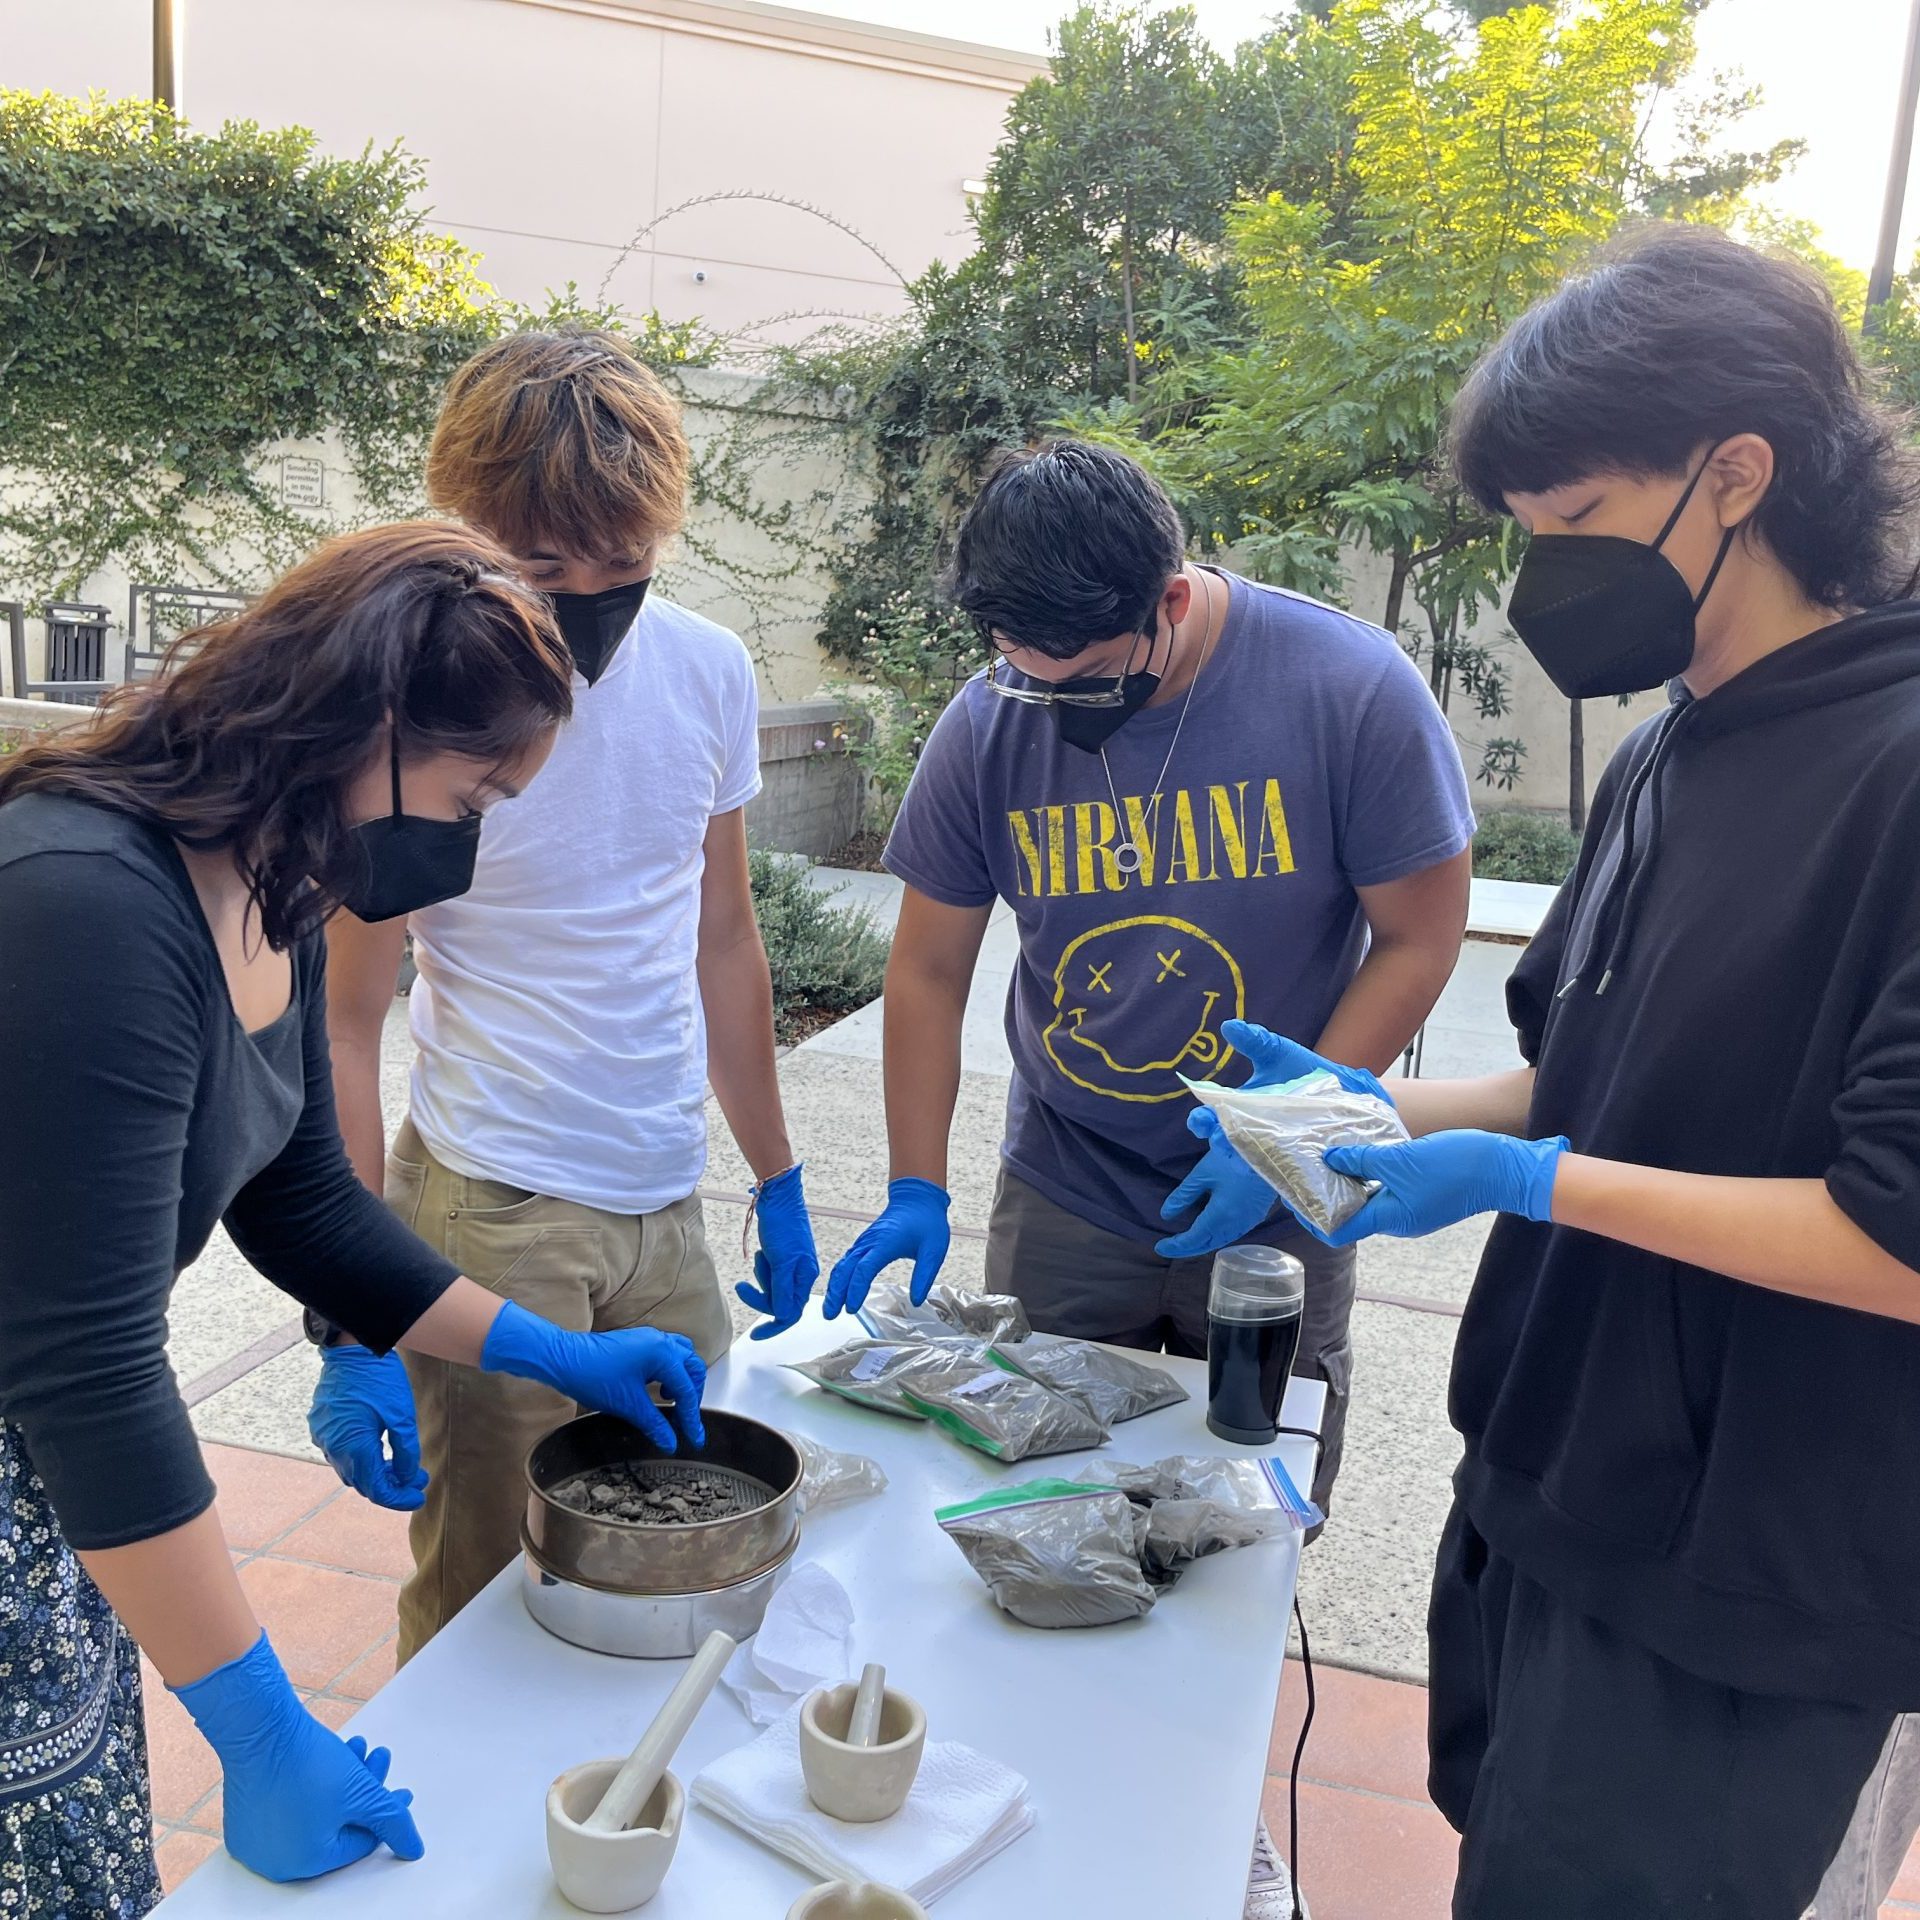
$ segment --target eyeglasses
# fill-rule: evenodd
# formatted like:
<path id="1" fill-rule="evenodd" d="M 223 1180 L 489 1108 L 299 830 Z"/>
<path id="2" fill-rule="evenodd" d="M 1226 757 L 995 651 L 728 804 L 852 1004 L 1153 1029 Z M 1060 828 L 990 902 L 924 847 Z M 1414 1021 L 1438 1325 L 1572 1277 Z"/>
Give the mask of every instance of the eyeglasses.
<path id="1" fill-rule="evenodd" d="M 1125 682 L 1132 669 L 1131 651 L 1126 668 L 1119 675 L 1098 677 L 1110 679 L 1110 684 L 1097 690 L 1076 688 L 1071 682 L 1059 687 L 1042 686 L 1030 687 L 1014 685 L 1001 676 L 1010 670 L 997 647 L 987 669 L 986 682 L 990 691 L 1000 697 L 1028 704 L 1047 706 L 1057 705 L 1086 709 L 1108 709 L 1125 705 Z M 1146 641 L 1150 662 L 1155 644 L 1153 635 L 1143 634 L 1136 637 Z"/>

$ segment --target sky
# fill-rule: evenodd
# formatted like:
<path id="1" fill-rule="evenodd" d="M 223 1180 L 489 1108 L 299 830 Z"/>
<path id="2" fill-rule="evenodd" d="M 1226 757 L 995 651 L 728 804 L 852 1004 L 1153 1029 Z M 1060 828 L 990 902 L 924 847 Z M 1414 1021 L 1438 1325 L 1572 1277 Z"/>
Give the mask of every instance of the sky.
<path id="1" fill-rule="evenodd" d="M 1870 266 L 1878 231 L 1909 11 L 1907 0 L 1712 0 L 1698 24 L 1699 70 L 1737 70 L 1763 91 L 1764 103 L 1743 124 L 1739 145 L 1757 149 L 1794 135 L 1807 141 L 1807 154 L 1793 173 L 1766 197 L 1780 212 L 1816 222 L 1831 250 L 1861 269 Z M 988 44 L 1044 53 L 1049 27 L 1063 9 L 1040 0 L 968 0 L 963 38 Z M 818 9 L 872 22 L 948 35 L 954 34 L 952 0 L 804 0 Z M 1275 10 L 1274 0 L 1194 0 L 1203 32 L 1224 49 L 1252 36 Z M 1920 177 L 1908 183 L 1900 260 L 1910 264 L 1920 232 Z"/>

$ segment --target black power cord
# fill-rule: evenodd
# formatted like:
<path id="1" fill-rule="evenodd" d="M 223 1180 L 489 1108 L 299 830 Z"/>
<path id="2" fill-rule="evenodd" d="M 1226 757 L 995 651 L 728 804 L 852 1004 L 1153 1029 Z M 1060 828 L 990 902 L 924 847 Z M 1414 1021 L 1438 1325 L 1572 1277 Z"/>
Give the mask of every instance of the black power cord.
<path id="1" fill-rule="evenodd" d="M 1302 1902 L 1299 1862 L 1299 1781 L 1301 1764 L 1315 1713 L 1316 1700 L 1315 1685 L 1308 1636 L 1296 1591 L 1293 1612 L 1300 1634 L 1302 1649 L 1302 1666 L 1306 1692 L 1306 1708 L 1293 1758 L 1289 1786 L 1289 1866 L 1292 1882 L 1292 1903 L 1291 1920 L 1306 1920 Z"/>
<path id="2" fill-rule="evenodd" d="M 1316 1694 L 1309 1640 L 1296 1586 L 1292 1613 L 1300 1635 L 1306 1707 L 1292 1761 L 1289 1784 L 1289 1872 L 1291 1880 L 1291 1920 L 1306 1920 L 1301 1889 L 1299 1838 L 1299 1783 L 1301 1766 L 1316 1708 Z M 1312 1440 L 1315 1447 L 1313 1481 L 1317 1481 L 1325 1444 L 1319 1432 L 1280 1426 L 1278 1433 Z"/>

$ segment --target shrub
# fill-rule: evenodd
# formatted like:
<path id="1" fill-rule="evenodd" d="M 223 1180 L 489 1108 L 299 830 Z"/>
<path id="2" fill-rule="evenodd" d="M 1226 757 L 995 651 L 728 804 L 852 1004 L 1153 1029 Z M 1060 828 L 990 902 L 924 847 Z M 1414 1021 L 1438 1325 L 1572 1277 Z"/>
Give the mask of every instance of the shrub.
<path id="1" fill-rule="evenodd" d="M 772 974 L 776 1038 L 788 1045 L 823 1023 L 820 1016 L 840 1017 L 873 1000 L 881 990 L 890 944 L 889 935 L 875 923 L 868 909 L 835 905 L 833 895 L 810 886 L 804 859 L 756 849 L 750 853 L 750 875 L 755 909 Z"/>
<path id="2" fill-rule="evenodd" d="M 1473 843 L 1473 872 L 1478 878 L 1559 886 L 1574 868 L 1580 840 L 1559 817 L 1516 810 L 1491 811 L 1481 822 Z"/>
<path id="3" fill-rule="evenodd" d="M 864 723 L 840 729 L 840 737 L 868 781 L 864 825 L 882 836 L 892 824 L 929 733 L 966 678 L 984 656 L 984 647 L 967 619 L 903 591 L 887 597 L 865 628 L 857 663 L 870 685 L 842 690 L 846 701 Z"/>

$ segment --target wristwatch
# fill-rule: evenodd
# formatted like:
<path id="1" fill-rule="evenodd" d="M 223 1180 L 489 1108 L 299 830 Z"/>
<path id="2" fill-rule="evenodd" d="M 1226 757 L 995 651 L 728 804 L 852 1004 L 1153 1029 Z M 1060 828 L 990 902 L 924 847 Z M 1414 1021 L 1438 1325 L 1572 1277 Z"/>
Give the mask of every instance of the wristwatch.
<path id="1" fill-rule="evenodd" d="M 323 1349 L 340 1345 L 349 1339 L 345 1332 L 328 1321 L 311 1308 L 304 1308 L 302 1318 L 306 1339 L 312 1344 Z"/>

